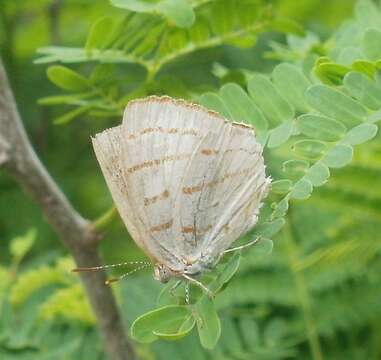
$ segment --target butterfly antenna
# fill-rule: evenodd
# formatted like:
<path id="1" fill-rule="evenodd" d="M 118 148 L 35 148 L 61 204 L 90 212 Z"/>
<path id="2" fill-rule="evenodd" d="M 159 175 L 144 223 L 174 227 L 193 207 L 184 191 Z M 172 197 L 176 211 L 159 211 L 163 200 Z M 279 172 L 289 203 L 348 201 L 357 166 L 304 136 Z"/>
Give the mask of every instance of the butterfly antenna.
<path id="1" fill-rule="evenodd" d="M 151 266 L 151 263 L 146 261 L 133 261 L 129 262 L 125 262 L 116 264 L 105 265 L 92 267 L 84 267 L 76 268 L 72 269 L 72 272 L 92 272 L 101 270 L 106 269 L 124 266 L 131 265 L 138 265 Z"/>
<path id="2" fill-rule="evenodd" d="M 111 278 L 106 280 L 105 283 L 106 285 L 110 285 L 110 284 L 118 281 L 140 270 L 151 266 L 150 262 L 140 266 L 130 271 L 119 276 L 115 278 Z"/>

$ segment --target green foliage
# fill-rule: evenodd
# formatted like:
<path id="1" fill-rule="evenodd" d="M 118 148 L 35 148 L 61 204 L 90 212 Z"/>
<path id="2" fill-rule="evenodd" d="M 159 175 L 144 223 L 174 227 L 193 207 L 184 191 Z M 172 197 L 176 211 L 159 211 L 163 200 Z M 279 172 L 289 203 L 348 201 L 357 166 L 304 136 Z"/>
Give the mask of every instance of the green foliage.
<path id="1" fill-rule="evenodd" d="M 41 306 L 39 314 L 44 319 L 63 319 L 66 321 L 78 321 L 84 324 L 93 325 L 95 324 L 95 319 L 81 284 L 78 283 L 56 291 L 53 295 L 48 298 Z"/>
<path id="2" fill-rule="evenodd" d="M 0 267 L 0 277 L 1 281 L 0 292 L 0 354 L 9 358 L 30 358 L 31 354 L 38 356 L 42 354 L 53 357 L 58 356 L 78 356 L 83 346 L 94 348 L 93 344 L 85 344 L 88 338 L 94 336 L 83 335 L 79 336 L 74 332 L 67 331 L 63 328 L 64 324 L 70 324 L 75 323 L 84 328 L 95 325 L 95 319 L 83 289 L 77 278 L 69 272 L 75 263 L 69 258 L 59 258 L 53 266 L 44 265 L 25 271 L 19 270 L 22 260 L 32 249 L 37 234 L 35 229 L 31 229 L 23 236 L 16 237 L 9 243 L 9 249 L 12 256 L 9 268 Z M 61 347 L 62 343 L 55 334 L 62 334 L 68 332 L 66 345 Z M 47 346 L 51 349 L 47 355 L 46 351 Z M 20 330 L 20 318 L 23 324 Z M 58 344 L 59 350 L 54 349 Z"/>
<path id="3" fill-rule="evenodd" d="M 37 293 L 40 293 L 42 289 L 54 285 L 62 287 L 51 294 L 45 301 L 41 302 L 39 310 L 39 314 L 42 319 L 59 319 L 65 321 L 70 321 L 75 320 L 90 325 L 95 324 L 95 319 L 82 288 L 74 275 L 70 274 L 70 270 L 74 267 L 73 261 L 68 258 L 60 258 L 54 266 L 49 266 L 43 265 L 17 275 L 17 279 L 9 290 L 9 301 L 14 307 L 19 308 L 25 305 L 27 301 Z M 11 243 L 11 250 L 20 245 L 20 238 L 15 238 Z M 14 263 L 19 259 L 15 256 Z"/>
<path id="4" fill-rule="evenodd" d="M 201 345 L 207 349 L 213 349 L 220 337 L 221 333 L 221 329 L 220 320 L 217 314 L 213 301 L 204 296 L 196 305 L 197 317 L 197 326 L 200 338 Z"/>
<path id="5" fill-rule="evenodd" d="M 154 13 L 156 12 L 162 14 L 175 24 L 177 26 L 186 28 L 191 26 L 194 22 L 195 18 L 195 14 L 193 10 L 192 5 L 188 2 L 184 0 L 177 1 L 171 0 L 162 0 L 155 3 L 151 3 L 143 1 L 135 0 L 111 0 L 111 2 L 114 6 L 127 9 L 133 11 L 137 12 Z"/>
<path id="6" fill-rule="evenodd" d="M 168 302 L 170 303 L 147 313 L 137 318 L 132 325 L 131 330 L 132 337 L 141 342 L 152 342 L 159 338 L 169 340 L 179 339 L 187 335 L 197 323 L 197 327 L 201 343 L 204 348 L 211 349 L 215 346 L 221 334 L 220 320 L 215 310 L 213 301 L 207 295 L 199 292 L 193 293 L 192 299 L 192 304 L 187 306 L 182 305 L 187 302 L 183 294 L 176 296 L 177 300 L 177 305 L 173 304 L 174 300 L 175 302 L 173 285 L 171 282 L 162 292 L 159 297 L 158 303 Z M 238 251 L 224 265 L 220 265 L 217 274 L 207 283 L 208 288 L 215 294 L 227 284 L 238 268 L 241 255 Z"/>
<path id="7" fill-rule="evenodd" d="M 131 328 L 131 336 L 141 342 L 151 342 L 156 340 L 159 338 L 175 340 L 186 336 L 192 329 L 195 324 L 192 314 L 189 308 L 185 306 L 175 305 L 168 305 L 147 313 L 136 319 Z"/>
<path id="8" fill-rule="evenodd" d="M 103 17 L 94 23 L 90 31 L 84 48 L 44 47 L 37 50 L 41 56 L 35 63 L 50 63 L 58 61 L 69 64 L 73 63 L 96 62 L 88 76 L 80 75 L 67 67 L 52 65 L 47 72 L 48 78 L 61 89 L 71 91 L 70 95 L 57 96 L 40 99 L 40 103 L 44 105 L 66 104 L 77 107 L 55 121 L 60 125 L 88 112 L 91 116 L 110 117 L 122 114 L 124 107 L 131 98 L 144 96 L 153 92 L 168 93 L 177 92 L 172 81 L 157 80 L 164 67 L 198 50 L 229 44 L 236 47 L 245 48 L 254 45 L 258 33 L 272 29 L 279 31 L 300 33 L 300 29 L 290 21 L 277 20 L 264 0 L 247 0 L 243 1 L 233 0 L 197 1 L 192 2 L 184 1 L 162 0 L 154 2 L 119 0 L 113 0 L 110 4 L 129 10 L 124 17 Z M 131 72 L 118 76 L 116 68 L 109 64 L 138 64 L 144 69 L 138 77 Z M 184 97 L 192 96 L 192 90 L 183 87 Z M 97 73 L 109 73 L 99 78 Z M 126 82 L 130 83 L 126 89 Z"/>
<path id="9" fill-rule="evenodd" d="M 36 230 L 32 228 L 23 236 L 20 236 L 13 239 L 10 243 L 10 252 L 13 258 L 12 262 L 15 266 L 16 265 L 21 262 L 21 261 L 26 255 L 29 251 L 33 245 L 35 241 L 37 235 Z"/>
<path id="10" fill-rule="evenodd" d="M 312 70 L 316 77 L 303 75 L 303 64 L 281 64 L 274 69 L 270 76 L 254 75 L 247 82 L 248 94 L 245 94 L 246 102 L 252 102 L 258 107 L 269 125 L 268 129 L 256 128 L 259 137 L 267 139 L 266 145 L 270 149 L 275 149 L 281 146 L 282 152 L 273 151 L 268 153 L 269 164 L 273 157 L 281 159 L 283 172 L 273 168 L 272 173 L 275 178 L 272 189 L 272 212 L 268 219 L 280 218 L 286 215 L 289 201 L 307 199 L 312 195 L 313 189 L 326 183 L 330 175 L 329 169 L 341 168 L 349 164 L 353 157 L 353 145 L 360 144 L 365 140 L 371 140 L 377 133 L 377 127 L 374 123 L 379 109 L 378 98 L 381 94 L 376 79 L 351 70 L 351 64 L 358 60 L 354 58 L 344 66 L 326 57 L 317 60 Z M 307 318 L 306 323 L 311 349 L 316 359 L 321 350 L 313 329 L 317 326 L 310 321 L 310 314 L 312 306 L 304 276 L 299 274 L 300 269 L 295 275 L 297 292 Z M 234 108 L 242 94 L 238 92 L 229 97 L 223 95 L 227 86 L 234 87 L 232 83 L 221 88 L 218 93 L 210 94 L 201 98 L 202 103 L 208 106 L 208 100 L 212 100 L 210 106 L 214 109 L 219 106 L 221 110 Z M 284 170 L 290 169 L 290 163 L 296 162 L 300 166 L 297 177 L 284 178 Z M 371 31 L 367 30 L 363 34 L 363 39 L 359 46 L 369 50 L 373 45 L 363 45 L 377 40 L 377 36 L 370 38 Z M 328 254 L 342 253 L 346 255 L 353 247 L 348 240 L 343 247 L 327 249 Z M 377 53 L 368 54 L 364 49 L 364 55 L 371 61 L 378 63 Z M 230 111 L 230 118 L 235 121 L 243 121 L 239 113 Z M 284 195 L 281 199 L 274 202 L 278 194 Z M 338 48 L 330 50 L 332 54 L 339 52 Z M 291 249 L 297 246 L 289 239 Z M 291 259 L 298 255 L 292 250 Z M 357 9 L 367 3 L 361 2 Z M 255 121 L 246 117 L 247 122 Z M 332 85 L 345 85 L 340 88 Z M 234 298 L 234 304 L 239 299 Z M 278 176 L 283 177 L 277 181 Z"/>

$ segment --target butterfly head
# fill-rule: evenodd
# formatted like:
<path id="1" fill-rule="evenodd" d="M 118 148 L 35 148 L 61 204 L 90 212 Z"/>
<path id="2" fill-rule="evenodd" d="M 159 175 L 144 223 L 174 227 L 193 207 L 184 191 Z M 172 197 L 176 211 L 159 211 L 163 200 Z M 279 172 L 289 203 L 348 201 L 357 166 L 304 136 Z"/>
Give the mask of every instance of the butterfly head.
<path id="1" fill-rule="evenodd" d="M 166 266 L 162 264 L 156 264 L 154 267 L 154 279 L 163 283 L 167 283 L 171 278 L 175 276 L 175 273 L 170 269 Z"/>

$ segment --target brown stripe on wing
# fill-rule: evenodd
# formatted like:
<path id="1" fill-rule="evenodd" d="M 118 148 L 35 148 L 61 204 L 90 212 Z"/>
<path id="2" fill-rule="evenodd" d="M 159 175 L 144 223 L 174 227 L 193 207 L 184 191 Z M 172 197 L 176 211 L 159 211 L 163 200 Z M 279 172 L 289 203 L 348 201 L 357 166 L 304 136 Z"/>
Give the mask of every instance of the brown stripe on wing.
<path id="1" fill-rule="evenodd" d="M 202 149 L 201 152 L 204 155 L 208 155 L 206 156 L 213 155 L 217 155 L 219 152 L 219 150 L 211 149 Z"/>
<path id="2" fill-rule="evenodd" d="M 130 139 L 136 139 L 145 134 L 154 133 L 178 134 L 183 135 L 190 135 L 198 137 L 202 137 L 201 136 L 198 130 L 193 128 L 172 128 L 154 127 L 150 127 L 148 128 L 144 128 L 142 129 L 138 132 L 129 134 L 127 138 Z"/>
<path id="3" fill-rule="evenodd" d="M 219 179 L 213 180 L 213 181 L 198 185 L 189 187 L 183 187 L 182 191 L 183 191 L 184 194 L 192 194 L 196 192 L 200 192 L 203 188 L 208 187 L 212 187 L 224 182 L 226 180 L 230 178 L 243 175 L 247 175 L 250 171 L 254 171 L 252 167 L 243 170 L 230 173 L 227 173 Z"/>
<path id="4" fill-rule="evenodd" d="M 181 231 L 186 234 L 187 233 L 193 233 L 194 231 L 194 227 L 190 226 L 186 226 L 188 227 L 183 227 Z"/>
<path id="5" fill-rule="evenodd" d="M 161 200 L 163 200 L 169 197 L 170 194 L 168 190 L 164 190 L 162 193 L 148 198 L 144 198 L 144 205 L 147 206 L 153 204 L 158 201 Z"/>
<path id="6" fill-rule="evenodd" d="M 148 160 L 145 161 L 127 168 L 127 173 L 132 173 L 142 169 L 160 165 L 166 162 L 173 161 L 183 160 L 188 159 L 193 155 L 191 154 L 181 154 L 177 155 L 169 155 L 158 159 Z M 218 150 L 212 149 L 201 149 L 201 153 L 205 155 L 214 155 L 218 154 Z M 224 151 L 224 154 L 231 152 L 240 151 L 244 151 L 253 154 L 257 153 L 256 151 L 252 152 L 246 149 L 242 148 L 236 149 L 228 149 Z"/>
<path id="7" fill-rule="evenodd" d="M 158 159 L 148 160 L 147 160 L 143 162 L 132 166 L 128 168 L 127 167 L 127 172 L 130 173 L 141 170 L 145 168 L 149 168 L 151 167 L 160 165 L 165 163 L 166 162 L 174 161 L 183 160 L 187 159 L 191 157 L 191 154 L 180 154 L 178 155 L 169 155 Z"/>
<path id="8" fill-rule="evenodd" d="M 192 226 L 185 226 L 187 227 L 183 227 L 181 231 L 185 234 L 189 233 L 193 233 L 195 232 L 195 228 Z M 209 231 L 212 227 L 212 225 L 208 225 L 203 229 L 198 230 L 196 233 L 196 235 L 203 235 Z"/>
<path id="9" fill-rule="evenodd" d="M 172 227 L 173 223 L 173 219 L 172 219 L 167 222 L 163 223 L 153 226 L 149 229 L 150 233 L 157 232 L 161 231 L 166 230 Z"/>
<path id="10" fill-rule="evenodd" d="M 223 152 L 223 155 L 230 153 L 242 151 L 241 152 L 249 153 L 247 154 L 253 155 L 258 153 L 258 151 L 251 151 L 248 149 L 240 147 L 241 148 L 236 148 L 228 149 Z M 208 156 L 211 155 L 216 155 L 220 153 L 220 151 L 216 149 L 213 149 L 209 148 L 207 149 L 203 149 L 201 150 L 201 154 Z"/>

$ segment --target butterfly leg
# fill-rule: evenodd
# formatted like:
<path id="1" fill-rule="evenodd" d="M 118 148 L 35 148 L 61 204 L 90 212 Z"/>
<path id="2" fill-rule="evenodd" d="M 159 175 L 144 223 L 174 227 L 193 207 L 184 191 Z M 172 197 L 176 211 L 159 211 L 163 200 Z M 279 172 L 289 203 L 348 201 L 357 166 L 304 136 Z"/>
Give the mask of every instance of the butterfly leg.
<path id="1" fill-rule="evenodd" d="M 204 291 L 205 291 L 210 298 L 213 298 L 214 296 L 213 292 L 209 289 L 203 284 L 199 281 L 185 274 L 182 274 L 183 277 L 190 282 L 193 283 L 198 286 Z"/>
<path id="2" fill-rule="evenodd" d="M 189 306 L 190 300 L 190 293 L 189 282 L 186 282 L 185 285 L 185 300 L 186 304 L 188 304 Z"/>
<path id="3" fill-rule="evenodd" d="M 228 249 L 224 251 L 224 254 L 227 253 L 235 251 L 244 249 L 245 248 L 249 247 L 256 244 L 260 239 L 260 237 L 259 237 L 248 243 L 241 246 L 236 247 Z"/>
<path id="4" fill-rule="evenodd" d="M 171 296 L 175 296 L 174 291 L 178 288 L 182 281 L 180 280 L 178 280 L 170 289 L 169 291 L 171 295 Z"/>

